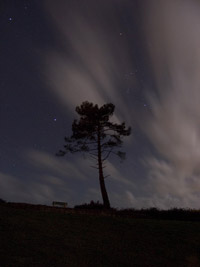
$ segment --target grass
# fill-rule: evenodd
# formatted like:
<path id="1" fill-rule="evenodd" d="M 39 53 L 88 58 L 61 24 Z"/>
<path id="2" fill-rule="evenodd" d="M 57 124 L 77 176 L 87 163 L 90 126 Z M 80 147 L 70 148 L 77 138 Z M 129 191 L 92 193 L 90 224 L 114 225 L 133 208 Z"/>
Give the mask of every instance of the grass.
<path id="1" fill-rule="evenodd" d="M 71 213 L 60 213 L 52 211 L 45 211 L 28 208 L 15 208 L 8 205 L 0 205 L 0 267 L 45 266 L 67 266 L 71 267 L 78 266 L 90 266 L 94 267 L 103 266 L 139 266 L 143 267 L 150 266 L 154 267 L 158 266 L 167 267 L 179 266 L 200 267 L 200 222 L 196 222 L 168 220 L 142 219 L 129 218 Z"/>

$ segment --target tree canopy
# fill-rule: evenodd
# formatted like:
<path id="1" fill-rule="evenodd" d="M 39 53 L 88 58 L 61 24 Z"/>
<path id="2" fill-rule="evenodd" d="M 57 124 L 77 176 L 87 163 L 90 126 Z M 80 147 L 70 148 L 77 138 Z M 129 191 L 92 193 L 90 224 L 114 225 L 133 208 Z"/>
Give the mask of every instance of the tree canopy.
<path id="1" fill-rule="evenodd" d="M 64 137 L 66 143 L 64 146 L 64 150 L 60 150 L 57 154 L 57 156 L 64 156 L 68 152 L 74 153 L 78 152 L 82 152 L 89 153 L 92 159 L 96 160 L 96 167 L 99 173 L 99 179 L 102 196 L 104 205 L 106 208 L 110 208 L 110 204 L 105 184 L 105 178 L 103 173 L 104 163 L 112 153 L 116 155 L 123 159 L 125 158 L 125 153 L 118 149 L 121 148 L 123 142 L 122 139 L 123 136 L 129 136 L 131 132 L 131 127 L 126 128 L 126 126 L 124 122 L 120 124 L 114 123 L 110 121 L 110 117 L 114 114 L 115 106 L 111 103 L 105 104 L 100 107 L 96 104 L 85 101 L 81 105 L 76 107 L 76 111 L 80 117 L 79 120 L 74 120 L 72 124 L 72 133 L 71 137 Z"/>

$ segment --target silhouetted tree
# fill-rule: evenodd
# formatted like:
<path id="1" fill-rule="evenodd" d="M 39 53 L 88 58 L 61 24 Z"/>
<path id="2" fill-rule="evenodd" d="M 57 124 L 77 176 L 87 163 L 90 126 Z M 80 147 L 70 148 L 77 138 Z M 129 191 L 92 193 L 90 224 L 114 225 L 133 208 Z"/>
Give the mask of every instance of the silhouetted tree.
<path id="1" fill-rule="evenodd" d="M 61 150 L 55 155 L 60 156 L 64 156 L 68 152 L 74 153 L 77 152 L 85 152 L 89 153 L 92 158 L 96 161 L 96 165 L 99 173 L 99 179 L 102 197 L 105 208 L 110 208 L 110 204 L 107 192 L 105 185 L 105 178 L 103 173 L 104 163 L 111 154 L 115 154 L 121 158 L 125 158 L 125 153 L 117 150 L 122 144 L 122 136 L 128 136 L 131 132 L 131 128 L 126 128 L 125 123 L 118 124 L 108 121 L 113 114 L 115 107 L 112 103 L 105 104 L 101 107 L 92 103 L 85 101 L 81 105 L 76 107 L 76 111 L 80 116 L 79 121 L 75 120 L 72 125 L 72 136 L 69 138 L 65 136 L 66 145 L 64 145 L 65 150 Z"/>

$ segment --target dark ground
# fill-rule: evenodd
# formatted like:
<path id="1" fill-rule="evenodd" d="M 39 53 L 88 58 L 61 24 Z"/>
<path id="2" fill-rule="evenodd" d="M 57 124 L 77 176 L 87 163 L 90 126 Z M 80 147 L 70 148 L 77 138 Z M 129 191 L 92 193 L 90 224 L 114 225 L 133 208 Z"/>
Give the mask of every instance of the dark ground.
<path id="1" fill-rule="evenodd" d="M 111 216 L 99 214 L 82 214 L 70 209 L 66 212 L 58 208 L 39 208 L 27 205 L 22 206 L 4 204 L 0 206 L 0 267 L 45 266 L 67 266 L 71 267 L 78 266 L 90 266 L 94 267 L 103 266 L 139 266 L 143 267 L 150 266 L 155 267 L 159 266 L 166 267 L 181 266 L 200 267 L 200 221 L 190 221 L 149 219 L 122 217 Z"/>

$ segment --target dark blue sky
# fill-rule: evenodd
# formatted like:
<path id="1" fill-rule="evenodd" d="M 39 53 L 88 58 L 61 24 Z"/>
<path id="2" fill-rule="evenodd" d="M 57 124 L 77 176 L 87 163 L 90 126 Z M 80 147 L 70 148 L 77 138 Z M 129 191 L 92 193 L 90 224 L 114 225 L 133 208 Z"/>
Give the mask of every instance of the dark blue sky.
<path id="1" fill-rule="evenodd" d="M 116 158 L 110 158 L 105 172 L 111 176 L 106 181 L 111 204 L 116 207 L 145 207 L 154 206 L 165 208 L 177 206 L 184 207 L 198 207 L 199 200 L 198 187 L 200 189 L 198 159 L 200 143 L 198 120 L 198 112 L 199 80 L 192 66 L 198 67 L 198 47 L 199 41 L 197 37 L 199 20 L 198 16 L 199 6 L 196 0 L 182 6 L 178 2 L 159 3 L 159 1 L 118 1 L 48 1 L 15 1 L 7 0 L 1 2 L 0 11 L 1 52 L 0 77 L 0 198 L 10 201 L 49 204 L 54 200 L 67 201 L 70 206 L 92 200 L 101 200 L 98 178 L 98 173 L 90 167 L 89 159 L 79 155 L 68 155 L 64 158 L 59 158 L 54 155 L 64 144 L 64 136 L 71 136 L 71 123 L 76 116 L 75 107 L 86 100 L 91 101 L 100 105 L 111 102 L 117 106 L 113 120 L 127 123 L 132 129 L 132 135 L 124 139 L 124 149 L 127 153 L 127 159 L 122 163 Z M 180 24 L 184 27 L 180 34 Z M 173 13 L 177 9 L 177 16 Z M 193 12 L 187 12 L 188 8 Z"/>

